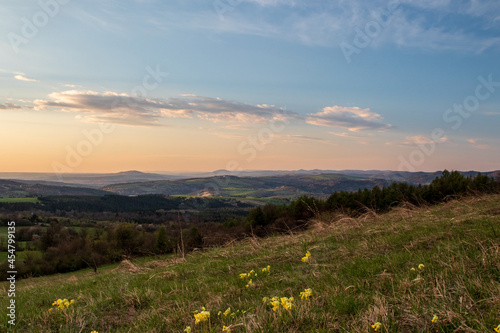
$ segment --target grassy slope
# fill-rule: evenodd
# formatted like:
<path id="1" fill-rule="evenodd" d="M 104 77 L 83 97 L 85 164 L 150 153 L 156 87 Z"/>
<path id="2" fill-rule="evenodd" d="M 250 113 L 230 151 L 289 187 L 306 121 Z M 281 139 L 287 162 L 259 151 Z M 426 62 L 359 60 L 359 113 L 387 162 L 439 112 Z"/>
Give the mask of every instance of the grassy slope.
<path id="1" fill-rule="evenodd" d="M 162 260 L 138 262 L 134 265 L 121 265 L 115 270 L 105 270 L 97 275 L 86 272 L 23 280 L 17 283 L 17 319 L 16 332 L 89 332 L 94 329 L 101 332 L 181 332 L 189 324 L 195 332 L 222 332 L 222 325 L 233 325 L 233 332 L 370 332 L 373 322 L 382 322 L 382 332 L 491 332 L 500 322 L 500 195 L 460 201 L 423 209 L 398 209 L 377 218 L 367 216 L 357 220 L 337 218 L 329 222 L 316 222 L 314 227 L 306 233 L 262 239 L 251 239 L 242 243 L 188 255 L 185 261 L 172 256 Z M 275 312 L 261 301 L 264 296 L 295 297 L 295 307 L 290 311 L 282 309 Z M 254 269 L 258 271 L 268 265 L 272 266 L 270 276 L 258 275 L 249 289 L 237 275 Z M 75 299 L 75 304 L 65 311 L 48 311 L 52 302 L 59 298 Z M 211 312 L 211 322 L 194 325 L 193 310 L 200 310 L 203 305 Z M 248 311 L 233 318 L 216 315 L 230 306 L 232 310 Z M 298 293 L 312 287 L 314 295 L 308 300 L 301 300 Z M 308 249 L 312 255 L 308 264 L 299 260 Z M 8 300 L 2 291 L 0 307 L 5 309 Z M 5 316 L 1 316 L 0 331 L 7 331 Z M 409 270 L 422 263 L 426 266 L 422 272 Z M 430 323 L 434 313 L 439 316 L 438 323 Z M 4 290 L 8 287 L 4 281 L 0 286 Z"/>

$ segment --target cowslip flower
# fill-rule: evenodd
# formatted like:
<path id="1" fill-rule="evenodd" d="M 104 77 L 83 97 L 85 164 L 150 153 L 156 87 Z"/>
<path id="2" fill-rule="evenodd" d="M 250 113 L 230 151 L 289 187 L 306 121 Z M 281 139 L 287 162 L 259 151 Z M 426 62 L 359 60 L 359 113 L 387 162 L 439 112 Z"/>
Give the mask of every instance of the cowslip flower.
<path id="1" fill-rule="evenodd" d="M 438 320 L 438 316 L 434 314 L 432 320 L 431 321 L 432 323 L 436 323 Z"/>
<path id="2" fill-rule="evenodd" d="M 74 304 L 74 300 L 69 301 L 66 299 L 58 299 L 52 303 L 52 306 L 57 306 L 57 310 L 64 310 L 66 306 L 67 309 L 70 305 Z"/>
<path id="3" fill-rule="evenodd" d="M 413 267 L 409 270 L 413 272 L 417 270 Z"/>
<path id="4" fill-rule="evenodd" d="M 270 273 L 270 266 L 268 265 L 267 267 L 263 268 L 262 267 L 262 271 L 261 269 L 262 273 Z"/>
<path id="5" fill-rule="evenodd" d="M 231 313 L 231 309 L 229 306 L 224 313 L 223 312 L 224 316 L 228 317 L 227 316 Z"/>
<path id="6" fill-rule="evenodd" d="M 243 273 L 239 274 L 240 279 L 244 279 L 249 275 L 246 273 Z"/>
<path id="7" fill-rule="evenodd" d="M 500 325 L 498 325 L 495 329 L 494 327 L 495 332 L 500 333 Z"/>
<path id="8" fill-rule="evenodd" d="M 253 285 L 252 279 L 250 279 L 247 284 L 246 287 L 247 288 Z"/>
<path id="9" fill-rule="evenodd" d="M 290 309 L 294 306 L 293 302 L 294 298 L 293 297 L 287 298 L 288 297 L 283 297 L 279 300 L 281 300 L 281 305 L 287 310 L 292 310 Z"/>
<path id="10" fill-rule="evenodd" d="M 189 333 L 191 333 L 191 328 L 192 327 L 188 326 L 184 329 L 184 332 Z"/>
<path id="11" fill-rule="evenodd" d="M 90 333 L 98 333 L 98 331 L 95 331 L 95 330 Z"/>
<path id="12" fill-rule="evenodd" d="M 371 325 L 371 327 L 375 330 L 373 331 L 377 331 L 381 329 L 382 328 L 382 324 L 379 322 L 374 323 L 376 324 Z"/>
<path id="13" fill-rule="evenodd" d="M 279 309 L 280 303 L 278 297 L 273 297 L 270 302 L 270 303 L 273 307 L 273 311 L 277 311 Z"/>
<path id="14" fill-rule="evenodd" d="M 305 289 L 304 292 L 300 292 L 300 295 L 301 299 L 306 299 L 306 300 L 310 297 L 312 296 L 312 289 L 308 288 L 309 289 Z"/>
<path id="15" fill-rule="evenodd" d="M 204 321 L 208 321 L 210 317 L 210 312 L 205 310 L 205 308 L 203 308 L 203 311 L 194 314 L 195 322 L 195 324 L 197 324 Z"/>
<path id="16" fill-rule="evenodd" d="M 419 264 L 418 267 L 418 269 L 422 271 L 425 267 L 424 264 Z"/>
<path id="17" fill-rule="evenodd" d="M 226 331 L 227 332 L 231 332 L 231 331 L 230 327 L 228 327 L 224 325 L 222 330 L 223 332 Z"/>
<path id="18" fill-rule="evenodd" d="M 308 261 L 311 256 L 310 252 L 308 251 L 307 250 L 305 256 L 301 258 L 301 261 L 304 262 L 308 262 Z"/>

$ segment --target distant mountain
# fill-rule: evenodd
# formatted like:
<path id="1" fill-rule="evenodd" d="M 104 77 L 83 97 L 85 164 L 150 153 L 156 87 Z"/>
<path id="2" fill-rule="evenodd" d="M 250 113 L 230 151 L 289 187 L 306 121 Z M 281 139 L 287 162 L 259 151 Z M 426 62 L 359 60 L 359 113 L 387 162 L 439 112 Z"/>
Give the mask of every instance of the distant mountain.
<path id="1" fill-rule="evenodd" d="M 400 182 L 406 182 L 412 184 L 425 184 L 429 183 L 435 178 L 440 176 L 443 171 L 427 172 L 414 172 L 402 171 L 380 170 L 323 170 L 319 169 L 307 170 L 302 169 L 296 170 L 257 170 L 231 171 L 222 169 L 211 172 L 196 172 L 175 174 L 175 176 L 169 175 L 173 179 L 202 178 L 222 176 L 253 177 L 284 176 L 314 175 L 329 174 L 339 174 L 359 177 L 371 179 L 383 179 Z M 465 176 L 473 176 L 477 175 L 478 171 L 459 171 Z M 489 176 L 494 176 L 495 172 L 500 172 L 500 171 L 481 172 Z"/>
<path id="2" fill-rule="evenodd" d="M 131 183 L 107 185 L 101 189 L 123 195 L 157 194 L 174 195 L 215 196 L 248 197 L 297 197 L 303 195 L 311 195 L 322 197 L 329 195 L 335 191 L 347 190 L 354 191 L 360 188 L 371 188 L 376 185 L 383 186 L 389 184 L 385 179 L 370 179 L 359 177 L 336 174 L 321 174 L 319 175 L 289 175 L 256 177 L 219 176 L 215 177 L 162 181 Z"/>
<path id="3" fill-rule="evenodd" d="M 102 190 L 68 186 L 57 186 L 41 184 L 33 184 L 8 180 L 0 180 L 0 197 L 9 197 L 9 198 L 34 196 L 35 197 L 53 195 L 79 195 L 100 196 L 111 193 Z"/>

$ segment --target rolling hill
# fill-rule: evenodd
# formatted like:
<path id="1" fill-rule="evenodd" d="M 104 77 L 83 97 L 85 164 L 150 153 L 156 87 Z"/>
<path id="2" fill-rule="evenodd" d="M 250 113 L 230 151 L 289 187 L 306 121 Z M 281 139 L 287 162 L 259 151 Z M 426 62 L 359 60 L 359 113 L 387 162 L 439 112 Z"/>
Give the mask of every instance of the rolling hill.
<path id="1" fill-rule="evenodd" d="M 100 196 L 110 193 L 102 190 L 82 187 L 62 186 L 58 186 L 42 184 L 33 184 L 20 181 L 4 180 L 0 180 L 0 197 L 7 198 L 37 197 L 51 195 L 77 195 Z"/>
<path id="2" fill-rule="evenodd" d="M 390 184 L 385 179 L 373 179 L 337 174 L 320 174 L 318 175 L 305 175 L 253 177 L 220 176 L 216 177 L 185 179 L 181 180 L 159 181 L 136 183 L 115 184 L 102 187 L 103 190 L 123 195 L 155 194 L 176 195 L 215 196 L 246 197 L 298 197 L 302 195 L 311 195 L 319 197 L 323 197 L 342 190 L 355 191 L 361 188 L 371 188 L 376 185 L 381 186 Z"/>

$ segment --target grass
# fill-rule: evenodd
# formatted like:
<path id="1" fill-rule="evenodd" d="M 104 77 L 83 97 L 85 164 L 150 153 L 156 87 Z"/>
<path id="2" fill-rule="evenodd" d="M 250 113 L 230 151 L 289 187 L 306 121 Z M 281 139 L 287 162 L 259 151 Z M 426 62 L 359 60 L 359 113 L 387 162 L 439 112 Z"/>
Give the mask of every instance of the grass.
<path id="1" fill-rule="evenodd" d="M 244 242 L 187 255 L 185 259 L 172 256 L 132 263 L 127 261 L 113 268 L 103 269 L 96 275 L 88 271 L 18 281 L 16 287 L 16 327 L 9 327 L 3 315 L 0 327 L 1 332 L 131 332 L 182 332 L 186 326 L 191 326 L 193 332 L 221 332 L 224 325 L 230 327 L 232 332 L 373 332 L 371 325 L 381 322 L 380 332 L 493 332 L 500 322 L 500 195 L 462 200 L 422 209 L 400 208 L 379 217 L 373 214 L 357 219 L 326 215 L 311 223 L 311 229 L 304 233 L 260 239 L 251 238 Z M 293 309 L 273 311 L 262 297 L 295 297 Z M 64 311 L 50 310 L 52 302 L 60 298 L 74 299 L 75 303 Z M 201 311 L 204 306 L 210 313 L 210 321 L 194 325 L 194 310 Z M 247 288 L 248 279 L 239 279 L 239 273 L 248 273 L 253 268 L 258 274 Z M 313 297 L 302 301 L 298 295 L 306 288 L 313 289 Z M 0 295 L 0 307 L 5 309 L 9 300 L 3 291 Z M 235 316 L 218 315 L 219 311 L 224 312 L 229 306 Z M 306 264 L 300 260 L 309 250 L 312 256 Z M 271 268 L 269 275 L 260 273 L 268 264 Z M 0 287 L 5 292 L 9 287 L 4 281 Z M 437 322 L 431 323 L 434 314 L 438 316 Z M 422 271 L 417 268 L 419 264 L 425 265 Z"/>
<path id="2" fill-rule="evenodd" d="M 38 198 L 28 197 L 21 197 L 19 198 L 0 198 L 0 203 L 38 203 L 40 202 Z"/>

